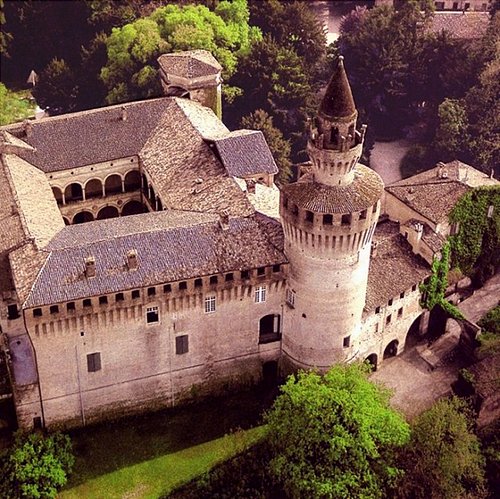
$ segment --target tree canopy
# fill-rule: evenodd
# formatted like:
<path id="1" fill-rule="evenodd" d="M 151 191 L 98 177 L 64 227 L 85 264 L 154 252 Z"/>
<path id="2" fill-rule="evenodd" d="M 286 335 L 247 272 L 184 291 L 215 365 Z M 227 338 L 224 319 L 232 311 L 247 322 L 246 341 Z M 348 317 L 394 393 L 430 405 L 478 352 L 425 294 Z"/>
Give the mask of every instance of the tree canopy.
<path id="1" fill-rule="evenodd" d="M 291 497 L 325 497 L 334 498 L 357 497 L 383 498 L 399 474 L 394 459 L 394 450 L 408 442 L 410 431 L 402 416 L 388 407 L 389 392 L 367 380 L 367 365 L 336 365 L 323 376 L 313 372 L 302 372 L 289 378 L 271 410 L 265 418 L 269 428 L 269 440 L 275 457 L 270 461 L 271 470 Z"/>

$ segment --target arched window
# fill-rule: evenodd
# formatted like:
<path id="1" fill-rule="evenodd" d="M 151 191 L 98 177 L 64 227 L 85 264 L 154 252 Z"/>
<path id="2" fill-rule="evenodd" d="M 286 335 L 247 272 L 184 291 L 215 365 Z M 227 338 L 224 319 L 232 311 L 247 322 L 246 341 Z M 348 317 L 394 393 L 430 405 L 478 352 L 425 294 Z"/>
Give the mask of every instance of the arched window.
<path id="1" fill-rule="evenodd" d="M 135 200 L 132 200 L 125 204 L 122 209 L 121 216 L 125 216 L 138 214 L 145 213 L 148 211 L 144 205 L 140 202 Z"/>
<path id="2" fill-rule="evenodd" d="M 82 211 L 82 212 L 76 214 L 73 219 L 73 224 L 78 224 L 90 222 L 94 220 L 94 218 L 91 212 L 86 211 Z"/>
<path id="3" fill-rule="evenodd" d="M 103 188 L 101 180 L 97 179 L 91 179 L 86 183 L 85 188 L 85 195 L 86 199 L 101 197 L 103 196 Z"/>
<path id="4" fill-rule="evenodd" d="M 98 220 L 113 218 L 119 217 L 119 212 L 117 208 L 113 206 L 106 206 L 99 211 L 96 218 Z"/>
<path id="5" fill-rule="evenodd" d="M 378 356 L 375 354 L 371 354 L 365 359 L 365 363 L 368 363 L 371 367 L 373 371 L 376 371 L 377 369 Z"/>
<path id="6" fill-rule="evenodd" d="M 105 189 L 106 195 L 108 195 L 122 192 L 122 180 L 120 176 L 116 174 L 113 174 L 106 178 L 105 183 Z"/>
<path id="7" fill-rule="evenodd" d="M 398 344 L 399 344 L 398 340 L 392 340 L 387 346 L 384 351 L 383 358 L 385 359 L 396 356 L 398 352 Z"/>
<path id="8" fill-rule="evenodd" d="M 54 196 L 56 200 L 58 205 L 62 205 L 63 203 L 63 199 L 62 190 L 57 187 L 52 187 L 52 191 Z"/>
<path id="9" fill-rule="evenodd" d="M 65 190 L 65 198 L 66 202 L 78 201 L 83 200 L 83 192 L 82 187 L 80 184 L 76 183 L 71 183 L 73 184 L 68 185 Z"/>
<path id="10" fill-rule="evenodd" d="M 124 181 L 125 192 L 130 192 L 141 189 L 141 176 L 138 170 L 133 170 L 129 171 L 125 176 Z"/>
<path id="11" fill-rule="evenodd" d="M 259 322 L 259 343 L 267 343 L 280 340 L 281 336 L 280 329 L 280 314 L 270 314 L 261 318 Z"/>

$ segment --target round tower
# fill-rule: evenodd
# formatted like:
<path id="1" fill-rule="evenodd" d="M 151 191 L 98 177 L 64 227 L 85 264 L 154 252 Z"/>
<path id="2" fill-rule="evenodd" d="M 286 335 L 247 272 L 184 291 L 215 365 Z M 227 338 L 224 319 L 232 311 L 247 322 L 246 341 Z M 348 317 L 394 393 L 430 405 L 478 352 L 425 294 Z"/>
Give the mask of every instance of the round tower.
<path id="1" fill-rule="evenodd" d="M 361 318 L 365 301 L 372 237 L 380 211 L 380 201 L 384 187 L 382 180 L 376 172 L 358 163 L 361 154 L 366 125 L 356 130 L 357 112 L 341 57 L 327 88 L 316 118 L 311 125 L 307 149 L 312 163 L 311 170 L 294 183 L 282 188 L 280 200 L 280 211 L 285 237 L 285 251 L 290 263 L 290 274 L 287 293 L 288 311 L 285 315 L 282 344 L 284 369 L 309 368 L 328 369 L 332 364 L 354 359 L 360 347 Z"/>

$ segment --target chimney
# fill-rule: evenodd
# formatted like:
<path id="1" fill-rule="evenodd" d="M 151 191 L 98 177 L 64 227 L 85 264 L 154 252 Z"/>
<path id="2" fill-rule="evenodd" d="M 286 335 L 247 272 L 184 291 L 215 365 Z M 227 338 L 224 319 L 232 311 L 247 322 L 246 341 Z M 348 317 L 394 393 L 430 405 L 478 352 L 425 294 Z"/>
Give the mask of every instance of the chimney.
<path id="1" fill-rule="evenodd" d="M 221 229 L 224 230 L 228 230 L 229 228 L 229 215 L 227 212 L 223 211 L 220 215 L 219 224 Z"/>
<path id="2" fill-rule="evenodd" d="M 93 256 L 89 256 L 85 258 L 85 274 L 87 278 L 95 277 L 96 275 L 96 264 L 95 259 Z"/>
<path id="3" fill-rule="evenodd" d="M 123 121 L 127 121 L 127 108 L 124 106 L 122 106 L 121 109 L 121 120 Z"/>
<path id="4" fill-rule="evenodd" d="M 30 120 L 24 120 L 23 125 L 24 130 L 26 137 L 31 137 L 32 135 L 32 125 Z"/>
<path id="5" fill-rule="evenodd" d="M 423 229 L 424 227 L 422 223 L 417 223 L 414 225 L 416 232 L 417 236 L 416 239 L 418 243 L 420 241 L 423 234 Z"/>
<path id="6" fill-rule="evenodd" d="M 134 249 L 127 251 L 126 257 L 127 259 L 127 264 L 128 270 L 132 271 L 137 270 L 138 266 L 138 258 L 137 251 Z"/>

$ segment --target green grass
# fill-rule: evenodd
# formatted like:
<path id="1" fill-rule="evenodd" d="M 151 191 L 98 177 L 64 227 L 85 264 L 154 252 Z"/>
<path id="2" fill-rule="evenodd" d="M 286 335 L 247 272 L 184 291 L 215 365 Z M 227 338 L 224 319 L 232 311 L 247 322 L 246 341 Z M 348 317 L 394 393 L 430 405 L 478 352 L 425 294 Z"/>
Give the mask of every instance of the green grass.
<path id="1" fill-rule="evenodd" d="M 157 498 L 168 493 L 180 485 L 207 471 L 217 464 L 239 453 L 259 440 L 264 430 L 260 425 L 262 411 L 270 405 L 272 398 L 268 393 L 256 389 L 239 395 L 212 400 L 182 408 L 176 408 L 144 416 L 131 417 L 75 431 L 71 435 L 73 441 L 76 460 L 74 469 L 66 488 L 59 494 L 60 498 Z"/>
<path id="2" fill-rule="evenodd" d="M 34 116 L 36 106 L 32 97 L 28 90 L 21 90 L 13 93 L 0 83 L 0 125 L 10 124 Z"/>

